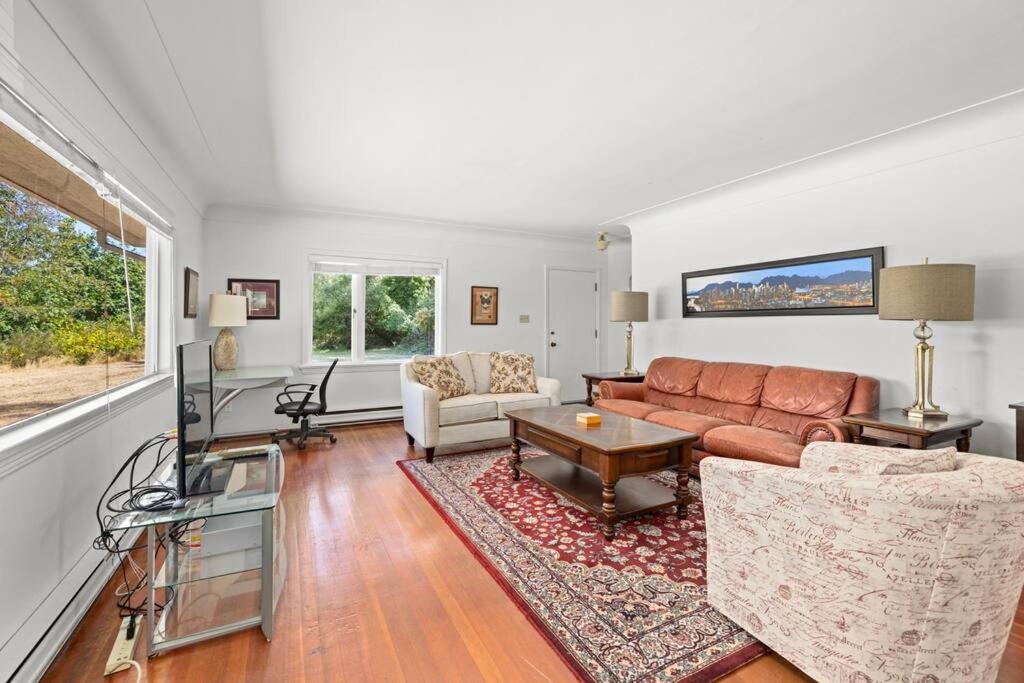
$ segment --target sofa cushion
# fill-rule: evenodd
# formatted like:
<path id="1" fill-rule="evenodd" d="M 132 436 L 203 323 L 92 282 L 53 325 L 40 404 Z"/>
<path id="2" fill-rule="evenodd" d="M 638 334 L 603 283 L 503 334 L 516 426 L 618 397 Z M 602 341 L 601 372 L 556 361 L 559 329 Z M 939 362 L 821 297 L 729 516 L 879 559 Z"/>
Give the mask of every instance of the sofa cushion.
<path id="1" fill-rule="evenodd" d="M 481 394 L 488 393 L 490 385 L 490 352 L 468 352 L 474 377 L 474 393 Z"/>
<path id="2" fill-rule="evenodd" d="M 469 353 L 463 351 L 444 355 L 452 361 L 452 362 L 467 386 L 471 393 L 480 393 L 475 391 L 475 382 L 474 375 Z M 413 355 L 412 362 L 419 362 L 439 357 L 430 355 Z"/>
<path id="3" fill-rule="evenodd" d="M 713 428 L 735 424 L 729 421 L 690 412 L 671 410 L 663 410 L 652 413 L 647 417 L 647 421 L 696 434 L 700 437 L 692 446 L 699 448 L 703 445 L 704 434 Z"/>
<path id="4" fill-rule="evenodd" d="M 704 449 L 715 455 L 793 467 L 799 466 L 803 446 L 795 435 L 745 425 L 733 425 L 714 428 L 705 433 L 703 440 Z"/>
<path id="5" fill-rule="evenodd" d="M 760 402 L 761 406 L 784 412 L 807 416 L 813 416 L 827 419 L 839 417 L 845 414 L 857 377 L 854 373 L 828 371 L 788 366 L 779 366 L 771 369 L 764 379 Z"/>
<path id="6" fill-rule="evenodd" d="M 706 363 L 702 361 L 675 357 L 661 357 L 653 360 L 649 365 L 645 378 L 645 383 L 647 387 L 663 393 L 684 396 L 694 396 L 702 370 Z"/>
<path id="7" fill-rule="evenodd" d="M 473 393 L 482 394 L 490 392 L 490 377 L 491 369 L 490 352 L 468 352 L 474 378 L 474 382 L 471 386 Z M 510 351 L 505 351 L 501 353 L 513 353 Z"/>
<path id="8" fill-rule="evenodd" d="M 595 402 L 595 407 L 631 417 L 639 419 L 644 419 L 652 413 L 665 410 L 663 407 L 644 402 L 622 399 L 600 399 Z"/>
<path id="9" fill-rule="evenodd" d="M 512 352 L 490 352 L 490 359 L 491 368 L 489 393 L 537 393 L 537 388 L 534 367 L 534 358 L 532 354 Z"/>
<path id="10" fill-rule="evenodd" d="M 551 405 L 549 397 L 543 394 L 527 392 L 518 392 L 514 393 L 494 393 L 480 394 L 481 397 L 486 398 L 495 402 L 497 406 L 497 417 L 504 420 L 507 411 L 530 408 L 541 407 L 546 407 Z"/>
<path id="11" fill-rule="evenodd" d="M 467 385 L 451 359 L 446 356 L 428 357 L 422 360 L 412 362 L 412 371 L 420 383 L 437 391 L 439 398 L 443 400 L 465 395 L 470 393 L 471 389 Z"/>
<path id="12" fill-rule="evenodd" d="M 648 389 L 646 398 L 647 402 L 666 408 L 705 415 L 737 424 L 749 424 L 755 413 L 759 408 L 755 406 L 724 402 L 697 396 L 684 396 L 669 394 L 652 389 Z"/>
<path id="13" fill-rule="evenodd" d="M 493 398 L 477 394 L 469 394 L 461 396 L 450 398 L 439 401 L 439 419 L 438 424 L 441 426 L 467 423 L 497 419 L 498 415 L 496 402 Z"/>
<path id="14" fill-rule="evenodd" d="M 851 443 L 813 442 L 804 448 L 800 464 L 801 469 L 834 473 L 881 475 L 927 474 L 955 471 L 957 450 L 953 447 L 925 450 L 882 447 Z"/>
<path id="15" fill-rule="evenodd" d="M 754 406 L 759 404 L 764 381 L 771 367 L 757 364 L 711 362 L 704 365 L 696 389 L 697 396 L 723 402 Z"/>
<path id="16" fill-rule="evenodd" d="M 808 423 L 821 421 L 821 418 L 780 411 L 770 408 L 759 407 L 756 411 L 750 424 L 756 427 L 799 435 Z"/>

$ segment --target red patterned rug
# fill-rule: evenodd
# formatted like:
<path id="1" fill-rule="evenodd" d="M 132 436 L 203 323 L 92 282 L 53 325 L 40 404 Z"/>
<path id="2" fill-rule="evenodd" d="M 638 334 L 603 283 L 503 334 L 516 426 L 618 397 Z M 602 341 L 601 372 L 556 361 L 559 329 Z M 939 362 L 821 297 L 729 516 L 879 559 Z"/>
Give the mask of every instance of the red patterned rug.
<path id="1" fill-rule="evenodd" d="M 509 450 L 503 449 L 454 456 L 438 456 L 432 465 L 418 458 L 397 463 L 577 674 L 584 680 L 620 683 L 666 683 L 711 681 L 766 653 L 768 649 L 705 602 L 705 536 L 699 482 L 690 480 L 694 500 L 686 520 L 678 520 L 672 511 L 655 513 L 619 524 L 614 542 L 605 542 L 594 516 L 526 477 L 515 483 L 509 476 Z M 674 489 L 674 473 L 662 473 L 654 477 Z M 524 448 L 524 458 L 540 452 Z"/>

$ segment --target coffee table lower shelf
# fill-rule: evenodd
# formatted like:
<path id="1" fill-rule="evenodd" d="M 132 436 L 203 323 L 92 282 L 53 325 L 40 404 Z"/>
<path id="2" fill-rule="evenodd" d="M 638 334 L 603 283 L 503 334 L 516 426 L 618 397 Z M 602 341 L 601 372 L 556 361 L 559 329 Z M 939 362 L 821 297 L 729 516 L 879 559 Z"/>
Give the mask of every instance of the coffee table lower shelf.
<path id="1" fill-rule="evenodd" d="M 590 512 L 603 519 L 602 482 L 597 474 L 554 455 L 543 455 L 523 460 L 520 465 L 520 471 L 542 484 L 562 494 Z M 677 498 L 673 490 L 644 476 L 621 478 L 615 485 L 615 502 L 616 516 L 612 522 L 665 508 L 684 505 L 690 501 Z"/>

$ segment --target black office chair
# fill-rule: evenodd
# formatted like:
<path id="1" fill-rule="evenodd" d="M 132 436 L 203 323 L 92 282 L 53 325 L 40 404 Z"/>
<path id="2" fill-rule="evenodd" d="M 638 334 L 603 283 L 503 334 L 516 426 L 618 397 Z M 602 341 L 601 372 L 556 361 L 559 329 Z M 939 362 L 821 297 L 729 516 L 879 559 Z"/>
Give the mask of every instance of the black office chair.
<path id="1" fill-rule="evenodd" d="M 293 423 L 299 423 L 299 428 L 272 435 L 272 442 L 276 444 L 283 440 L 291 441 L 297 439 L 299 449 L 304 449 L 306 440 L 310 437 L 328 438 L 333 445 L 338 438 L 325 428 L 310 428 L 309 417 L 324 415 L 327 409 L 326 396 L 327 384 L 339 359 L 334 359 L 319 385 L 319 403 L 310 401 L 317 389 L 317 384 L 300 383 L 287 385 L 276 397 L 278 405 L 275 409 L 275 414 L 283 414 L 292 418 Z M 296 389 L 303 386 L 306 389 Z"/>

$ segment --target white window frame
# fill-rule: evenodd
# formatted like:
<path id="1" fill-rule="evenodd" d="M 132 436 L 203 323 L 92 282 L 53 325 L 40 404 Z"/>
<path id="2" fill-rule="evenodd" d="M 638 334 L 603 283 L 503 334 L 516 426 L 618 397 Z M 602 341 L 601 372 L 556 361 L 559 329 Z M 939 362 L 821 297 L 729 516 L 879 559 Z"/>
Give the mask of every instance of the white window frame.
<path id="1" fill-rule="evenodd" d="M 315 371 L 327 366 L 329 362 L 313 359 L 313 290 L 312 283 L 318 264 L 355 264 L 399 268 L 407 265 L 411 270 L 419 268 L 436 268 L 434 354 L 445 354 L 447 262 L 445 258 L 371 253 L 333 252 L 316 251 L 307 253 L 303 290 L 302 342 L 303 348 L 302 371 Z M 365 355 L 365 313 L 363 304 L 365 300 L 365 275 L 353 274 L 352 291 L 352 358 L 346 361 L 339 361 L 338 368 L 358 370 L 384 370 L 396 367 L 406 359 L 366 360 Z"/>

